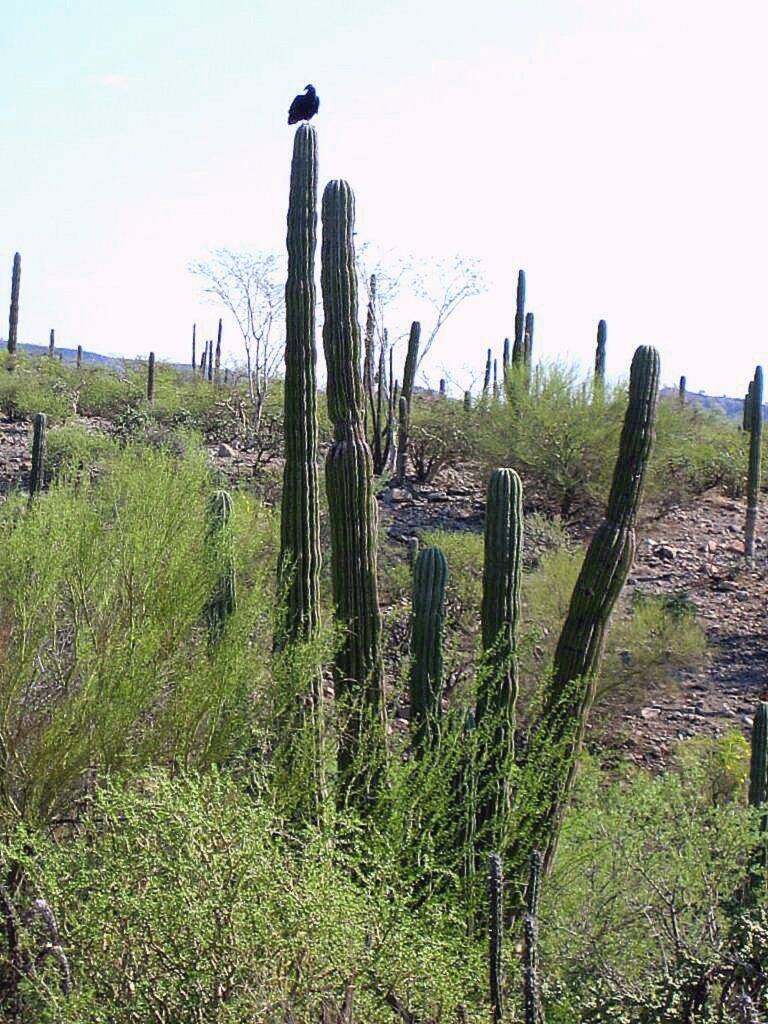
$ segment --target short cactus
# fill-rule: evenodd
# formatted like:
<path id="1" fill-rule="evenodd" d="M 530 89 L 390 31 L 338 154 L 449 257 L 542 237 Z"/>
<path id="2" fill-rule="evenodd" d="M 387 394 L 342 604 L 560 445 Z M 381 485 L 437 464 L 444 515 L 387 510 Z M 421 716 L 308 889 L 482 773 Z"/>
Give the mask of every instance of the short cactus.
<path id="1" fill-rule="evenodd" d="M 464 392 L 463 407 L 465 412 L 471 412 L 472 408 L 472 397 L 471 392 L 468 390 Z"/>
<path id="2" fill-rule="evenodd" d="M 342 799 L 348 798 L 359 804 L 366 799 L 369 783 L 378 776 L 385 750 L 385 715 L 381 637 L 381 618 L 377 588 L 377 509 L 373 488 L 372 458 L 363 425 L 363 397 L 360 370 L 360 332 L 357 316 L 358 302 L 354 247 L 354 196 L 347 182 L 334 179 L 325 188 L 322 204 L 321 280 L 324 310 L 323 341 L 327 371 L 327 403 L 334 436 L 326 457 L 326 483 L 331 531 L 331 578 L 336 617 L 344 632 L 334 665 L 335 690 L 346 717 L 341 729 L 338 757 Z"/>
<path id="3" fill-rule="evenodd" d="M 147 400 L 149 404 L 153 403 L 155 395 L 155 353 L 150 351 L 148 361 L 147 384 Z"/>
<path id="4" fill-rule="evenodd" d="M 38 413 L 34 419 L 31 461 L 31 470 L 29 480 L 29 494 L 30 500 L 42 490 L 44 482 L 44 468 L 46 433 L 47 419 L 45 413 Z"/>
<path id="5" fill-rule="evenodd" d="M 755 548 L 755 538 L 759 498 L 761 470 L 761 453 L 763 410 L 763 368 L 757 366 L 751 387 L 749 422 L 750 441 L 747 486 L 747 505 L 744 549 L 747 563 L 754 564 Z"/>
<path id="6" fill-rule="evenodd" d="M 236 610 L 236 572 L 234 552 L 228 532 L 228 527 L 232 512 L 232 498 L 226 490 L 216 490 L 210 501 L 207 535 L 209 542 L 218 545 L 223 545 L 223 567 L 217 578 L 214 589 L 205 611 L 211 641 L 215 642 L 221 637 L 228 619 Z"/>
<path id="7" fill-rule="evenodd" d="M 411 717 L 412 746 L 417 754 L 435 745 L 439 736 L 439 724 L 443 686 L 443 628 L 446 582 L 448 573 L 445 556 L 438 547 L 430 547 L 422 550 L 415 561 L 413 576 L 410 689 Z"/>
<path id="8" fill-rule="evenodd" d="M 14 256 L 12 272 L 11 295 L 11 299 L 9 315 L 9 330 L 7 344 L 7 350 L 10 355 L 15 355 L 17 348 L 17 344 L 19 309 L 21 262 L 21 258 L 18 252 Z"/>

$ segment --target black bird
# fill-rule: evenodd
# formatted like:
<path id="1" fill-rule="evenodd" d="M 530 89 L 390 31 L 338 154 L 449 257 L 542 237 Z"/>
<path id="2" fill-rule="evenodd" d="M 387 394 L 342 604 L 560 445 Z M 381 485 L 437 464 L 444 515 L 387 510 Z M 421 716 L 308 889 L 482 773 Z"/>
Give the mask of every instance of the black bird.
<path id="1" fill-rule="evenodd" d="M 304 94 L 297 95 L 292 102 L 289 109 L 288 120 L 289 125 L 294 124 L 300 121 L 307 121 L 317 113 L 319 109 L 319 99 L 313 85 L 309 84 L 305 88 Z"/>

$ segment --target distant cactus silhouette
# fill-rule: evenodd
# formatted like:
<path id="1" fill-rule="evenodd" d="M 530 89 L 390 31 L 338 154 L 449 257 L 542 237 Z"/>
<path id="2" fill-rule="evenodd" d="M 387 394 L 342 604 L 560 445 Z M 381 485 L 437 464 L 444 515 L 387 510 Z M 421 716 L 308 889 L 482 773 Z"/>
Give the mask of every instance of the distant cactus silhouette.
<path id="1" fill-rule="evenodd" d="M 11 299 L 9 317 L 9 330 L 7 344 L 7 350 L 9 354 L 14 355 L 17 349 L 18 322 L 19 316 L 20 279 L 21 273 L 21 258 L 18 252 L 14 256 L 12 272 L 11 295 Z"/>
<path id="2" fill-rule="evenodd" d="M 219 317 L 218 326 L 214 365 L 214 375 L 216 384 L 220 383 L 221 356 L 222 354 L 222 319 Z"/>
<path id="3" fill-rule="evenodd" d="M 601 319 L 598 324 L 595 360 L 595 373 L 594 375 L 596 388 L 603 389 L 605 385 L 606 363 L 607 326 L 606 321 Z"/>
<path id="4" fill-rule="evenodd" d="M 29 481 L 29 495 L 31 499 L 42 490 L 44 482 L 44 465 L 47 419 L 45 414 L 39 412 L 35 417 L 33 431 L 33 438 L 31 460 L 31 469 Z"/>
<path id="5" fill-rule="evenodd" d="M 755 547 L 755 537 L 759 499 L 761 468 L 762 431 L 763 409 L 763 369 L 758 365 L 751 386 L 751 396 L 749 402 L 749 422 L 750 440 L 747 485 L 747 508 L 745 528 L 745 556 L 749 564 L 754 563 Z"/>
<path id="6" fill-rule="evenodd" d="M 534 326 L 534 316 L 533 312 L 526 313 L 525 323 L 523 350 L 523 361 L 529 372 L 532 366 L 533 358 Z"/>
<path id="7" fill-rule="evenodd" d="M 687 384 L 686 378 L 683 374 L 679 380 L 678 396 L 680 404 L 685 406 L 686 402 L 686 398 Z"/>
<path id="8" fill-rule="evenodd" d="M 150 351 L 148 361 L 147 384 L 147 400 L 149 404 L 153 403 L 155 395 L 155 353 Z"/>
<path id="9" fill-rule="evenodd" d="M 192 337 L 192 342 L 191 365 L 193 375 L 197 372 L 196 349 L 196 324 L 193 324 Z"/>
<path id="10" fill-rule="evenodd" d="M 54 354 L 55 342 L 55 334 L 54 329 L 50 329 L 49 338 L 49 342 L 48 353 L 49 357 L 53 358 Z"/>
<path id="11" fill-rule="evenodd" d="M 77 345 L 76 362 L 76 366 L 79 370 L 82 366 L 83 358 L 83 349 L 81 344 Z"/>
<path id="12" fill-rule="evenodd" d="M 516 348 L 519 355 L 523 355 L 525 350 L 524 342 L 525 326 L 526 277 L 525 271 L 521 269 L 518 273 L 516 299 L 515 330 L 513 352 Z"/>

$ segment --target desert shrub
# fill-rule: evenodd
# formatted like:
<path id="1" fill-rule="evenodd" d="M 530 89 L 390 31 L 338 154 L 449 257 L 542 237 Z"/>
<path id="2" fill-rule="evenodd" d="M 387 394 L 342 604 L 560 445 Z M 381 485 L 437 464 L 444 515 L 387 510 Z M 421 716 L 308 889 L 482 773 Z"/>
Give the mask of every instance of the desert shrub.
<path id="1" fill-rule="evenodd" d="M 21 829 L 1 848 L 0 857 L 22 865 L 29 893 L 44 894 L 57 915 L 73 976 L 73 996 L 66 1001 L 58 991 L 53 967 L 34 974 L 25 985 L 26 1022 L 129 1024 L 142 1020 L 195 1024 L 201 1021 L 241 1022 L 294 1020 L 297 1024 L 316 1024 L 326 999 L 341 1003 L 347 986 L 354 986 L 355 1019 L 389 1024 L 393 1016 L 386 997 L 393 991 L 419 1019 L 429 1019 L 469 1001 L 469 1022 L 485 1021 L 482 940 L 463 941 L 462 924 L 450 907 L 413 909 L 382 844 L 377 844 L 378 862 L 366 864 L 367 878 L 357 874 L 366 846 L 350 838 L 351 848 L 331 858 L 326 836 L 295 832 L 229 776 L 214 772 L 175 778 L 155 771 L 124 785 L 110 784 L 98 790 L 93 805 L 70 838 L 57 841 Z"/>
<path id="2" fill-rule="evenodd" d="M 409 434 L 409 453 L 417 481 L 432 482 L 443 467 L 461 462 L 471 453 L 472 447 L 463 410 L 458 403 L 444 399 L 417 397 L 412 404 Z"/>
<path id="3" fill-rule="evenodd" d="M 267 676 L 274 600 L 274 523 L 271 513 L 256 511 L 249 498 L 236 498 L 233 529 L 240 540 L 235 549 L 244 577 L 237 608 L 218 645 L 209 644 L 202 614 L 221 568 L 222 552 L 206 542 L 207 510 L 212 483 L 202 453 L 191 450 L 181 459 L 161 451 L 132 447 L 104 462 L 97 478 L 65 475 L 25 513 L 22 495 L 7 501 L 0 511 L 0 560 L 4 581 L 0 604 L 0 621 L 4 643 L 0 667 L 1 736 L 4 761 L 3 813 L 35 820 L 68 813 L 74 801 L 104 772 L 156 762 L 190 765 L 216 762 L 249 744 L 255 696 Z M 249 521 L 247 539 L 242 517 Z"/>
<path id="4" fill-rule="evenodd" d="M 726 973 L 746 952 L 738 931 L 745 926 L 738 900 L 757 835 L 755 817 L 745 805 L 745 788 L 738 789 L 738 799 L 712 800 L 712 764 L 733 758 L 731 738 L 686 748 L 680 768 L 658 777 L 636 770 L 623 781 L 613 781 L 593 765 L 583 765 L 573 804 L 566 818 L 552 875 L 544 887 L 541 926 L 543 953 L 542 972 L 550 1005 L 547 1019 L 562 1023 L 603 1020 L 677 1023 L 745 1019 L 731 1015 L 717 1017 L 720 992 L 718 966 Z M 709 1005 L 685 1014 L 685 997 L 702 981 L 701 994 L 706 994 L 707 978 L 714 989 Z M 763 911 L 754 915 L 753 955 L 766 957 L 768 940 Z M 742 775 L 747 754 L 742 748 L 736 773 Z"/>
<path id="5" fill-rule="evenodd" d="M 32 418 L 38 412 L 46 413 L 52 420 L 63 420 L 73 414 L 75 406 L 75 391 L 69 373 L 56 361 L 48 359 L 35 359 L 20 353 L 15 358 L 12 371 L 8 369 L 9 364 L 7 352 L 0 354 L 0 411 L 6 417 L 16 420 Z"/>
<path id="6" fill-rule="evenodd" d="M 129 378 L 122 368 L 84 365 L 79 372 L 69 367 L 70 374 L 76 377 L 77 410 L 81 415 L 97 417 L 113 420 L 125 415 L 130 410 L 134 409 L 141 401 L 143 393 L 138 381 Z"/>
<path id="7" fill-rule="evenodd" d="M 98 431 L 92 430 L 81 424 L 67 424 L 59 426 L 55 426 L 48 430 L 46 438 L 45 463 L 46 472 L 49 477 L 57 474 L 64 469 L 72 469 L 77 470 L 92 467 L 114 452 L 114 443 L 108 436 Z"/>

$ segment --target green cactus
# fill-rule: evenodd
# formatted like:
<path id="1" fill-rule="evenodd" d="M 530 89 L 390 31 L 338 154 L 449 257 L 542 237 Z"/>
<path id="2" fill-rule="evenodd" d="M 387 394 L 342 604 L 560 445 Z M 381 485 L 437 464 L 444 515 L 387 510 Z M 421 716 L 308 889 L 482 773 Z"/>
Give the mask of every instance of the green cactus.
<path id="1" fill-rule="evenodd" d="M 208 351 L 208 341 L 205 341 L 201 355 L 199 368 L 200 370 L 201 379 L 205 380 L 206 367 L 206 363 Z"/>
<path id="2" fill-rule="evenodd" d="M 196 348 L 196 324 L 193 324 L 192 339 L 192 344 L 191 365 L 193 376 L 197 373 Z"/>
<path id="3" fill-rule="evenodd" d="M 601 319 L 598 324 L 596 349 L 594 378 L 596 390 L 603 391 L 605 384 L 606 362 L 607 325 L 605 320 Z"/>
<path id="4" fill-rule="evenodd" d="M 214 374 L 216 385 L 220 384 L 221 354 L 222 356 L 222 319 L 219 317 L 218 326 L 214 365 Z"/>
<path id="5" fill-rule="evenodd" d="M 484 377 L 482 395 L 484 399 L 488 397 L 491 382 L 492 364 L 492 351 L 489 347 L 487 351 L 487 356 Z"/>
<path id="6" fill-rule="evenodd" d="M 54 357 L 55 341 L 55 333 L 54 329 L 50 329 L 49 338 L 48 356 L 52 358 Z"/>
<path id="7" fill-rule="evenodd" d="M 529 372 L 532 366 L 532 360 L 534 333 L 534 314 L 530 312 L 526 314 L 523 347 L 523 361 Z"/>
<path id="8" fill-rule="evenodd" d="M 39 412 L 34 419 L 31 461 L 31 470 L 29 480 L 29 494 L 30 500 L 42 490 L 44 482 L 44 463 L 47 419 L 45 414 Z"/>
<path id="9" fill-rule="evenodd" d="M 686 404 L 686 400 L 687 384 L 686 376 L 682 375 L 679 380 L 678 396 L 681 406 L 684 406 Z"/>
<path id="10" fill-rule="evenodd" d="M 149 404 L 153 403 L 155 395 L 155 353 L 150 351 L 148 361 L 147 386 L 147 400 Z"/>
<path id="11" fill-rule="evenodd" d="M 232 499 L 228 491 L 219 489 L 215 491 L 210 501 L 207 534 L 208 542 L 217 545 L 223 545 L 223 567 L 216 581 L 213 592 L 205 609 L 205 615 L 211 642 L 215 642 L 221 637 L 228 619 L 236 610 L 236 572 L 234 551 L 228 529 L 232 511 Z"/>
<path id="12" fill-rule="evenodd" d="M 525 271 L 521 269 L 518 273 L 516 299 L 515 328 L 513 354 L 516 348 L 521 357 L 524 352 L 525 318 L 526 280 Z"/>
<path id="13" fill-rule="evenodd" d="M 755 858 L 751 866 L 747 889 L 752 892 L 768 881 L 768 701 L 760 701 L 754 714 L 752 730 L 749 787 L 748 797 L 750 806 L 761 811 L 759 824 L 760 838 Z"/>
<path id="14" fill-rule="evenodd" d="M 750 410 L 749 420 L 750 440 L 747 485 L 747 507 L 745 529 L 745 542 L 744 547 L 746 560 L 750 565 L 754 563 L 756 525 L 757 521 L 761 471 L 761 449 L 763 410 L 763 368 L 757 366 L 751 387 Z"/>
<path id="15" fill-rule="evenodd" d="M 435 745 L 438 739 L 443 685 L 443 628 L 446 582 L 448 573 L 445 556 L 438 547 L 422 549 L 415 561 L 413 577 L 410 690 L 412 743 L 414 751 L 418 754 Z"/>
<path id="16" fill-rule="evenodd" d="M 751 427 L 752 399 L 754 385 L 754 381 L 750 381 L 747 392 L 744 399 L 743 408 L 743 415 L 742 428 L 744 432 L 750 431 Z"/>
<path id="17" fill-rule="evenodd" d="M 502 364 L 502 370 L 503 382 L 505 387 L 508 379 L 510 364 L 510 342 L 509 338 L 505 338 L 503 343 Z"/>
<path id="18" fill-rule="evenodd" d="M 21 264 L 21 258 L 18 252 L 14 256 L 12 272 L 11 299 L 9 317 L 9 330 L 7 344 L 7 350 L 10 355 L 15 355 L 17 347 L 20 286 Z"/>
<path id="19" fill-rule="evenodd" d="M 420 322 L 413 321 L 410 329 L 402 382 L 401 393 L 406 399 L 410 406 L 419 358 L 419 350 L 421 330 Z"/>
<path id="20" fill-rule="evenodd" d="M 498 365 L 496 357 L 493 359 L 492 394 L 494 402 L 498 401 L 499 397 Z"/>
<path id="21" fill-rule="evenodd" d="M 296 129 L 294 140 L 287 225 L 288 273 L 286 287 L 286 321 L 284 411 L 285 454 L 281 514 L 281 545 L 278 574 L 285 603 L 285 616 L 278 630 L 277 643 L 308 640 L 315 636 L 319 623 L 319 577 L 321 561 L 319 511 L 319 490 L 317 470 L 318 439 L 316 376 L 315 307 L 316 302 L 315 259 L 317 236 L 317 139 L 315 129 L 305 124 Z M 319 678 L 312 698 L 319 705 L 321 695 Z"/>
<path id="22" fill-rule="evenodd" d="M 76 360 L 76 368 L 79 369 L 82 367 L 83 357 L 83 349 L 80 343 L 77 347 Z"/>
<path id="23" fill-rule="evenodd" d="M 568 613 L 555 651 L 552 675 L 545 688 L 542 715 L 525 759 L 529 777 L 515 809 L 514 832 L 511 855 L 516 872 L 526 871 L 532 849 L 541 849 L 546 870 L 554 852 L 559 826 L 571 787 L 576 756 L 579 752 L 593 698 L 609 619 L 630 570 L 635 550 L 635 522 L 654 436 L 660 365 L 657 351 L 651 347 L 639 347 L 634 354 L 630 375 L 628 402 L 605 516 L 591 540 L 571 598 Z"/>
<path id="24" fill-rule="evenodd" d="M 405 482 L 407 473 L 407 457 L 410 414 L 409 405 L 402 392 L 399 399 L 398 420 L 398 434 L 396 464 L 395 482 L 401 485 Z"/>
<path id="25" fill-rule="evenodd" d="M 405 481 L 407 469 L 407 455 L 409 440 L 410 412 L 413 390 L 418 362 L 421 326 L 419 322 L 414 321 L 411 325 L 403 373 L 403 378 L 398 409 L 398 430 L 395 481 L 401 484 Z M 394 395 L 390 387 L 390 392 L 394 401 Z"/>
<path id="26" fill-rule="evenodd" d="M 467 390 L 464 393 L 463 403 L 463 407 L 465 412 L 471 412 L 472 408 L 472 399 L 471 392 Z"/>
<path id="27" fill-rule="evenodd" d="M 325 188 L 322 204 L 321 280 L 324 310 L 323 341 L 327 371 L 327 403 L 334 434 L 326 459 L 326 482 L 331 533 L 331 578 L 336 617 L 344 632 L 334 665 L 335 690 L 346 717 L 342 726 L 339 747 L 340 796 L 359 804 L 365 801 L 367 786 L 378 778 L 385 751 L 385 715 L 381 637 L 381 618 L 377 588 L 377 509 L 373 488 L 372 459 L 363 424 L 363 398 L 360 371 L 360 332 L 357 316 L 358 300 L 354 248 L 354 196 L 347 182 L 334 179 Z"/>
<path id="28" fill-rule="evenodd" d="M 500 855 L 494 852 L 489 855 L 489 983 L 492 1020 L 493 1024 L 501 1024 L 503 1017 L 503 970 L 502 965 L 503 943 L 503 886 L 502 863 Z"/>
<path id="29" fill-rule="evenodd" d="M 498 832 L 509 803 L 508 780 L 514 757 L 515 712 L 519 686 L 517 654 L 517 632 L 520 615 L 520 591 L 522 560 L 522 483 L 513 469 L 497 469 L 491 476 L 488 487 L 485 520 L 483 583 L 481 615 L 482 660 L 478 683 L 476 722 L 481 734 L 477 823 L 480 836 L 482 826 L 490 826 L 494 841 L 499 838 Z"/>
<path id="30" fill-rule="evenodd" d="M 523 924 L 524 942 L 523 965 L 524 1011 L 525 1024 L 543 1024 L 543 1014 L 541 1004 L 539 969 L 538 934 L 538 912 L 542 863 L 540 851 L 534 850 L 531 856 L 529 877 L 526 889 L 526 910 Z"/>

